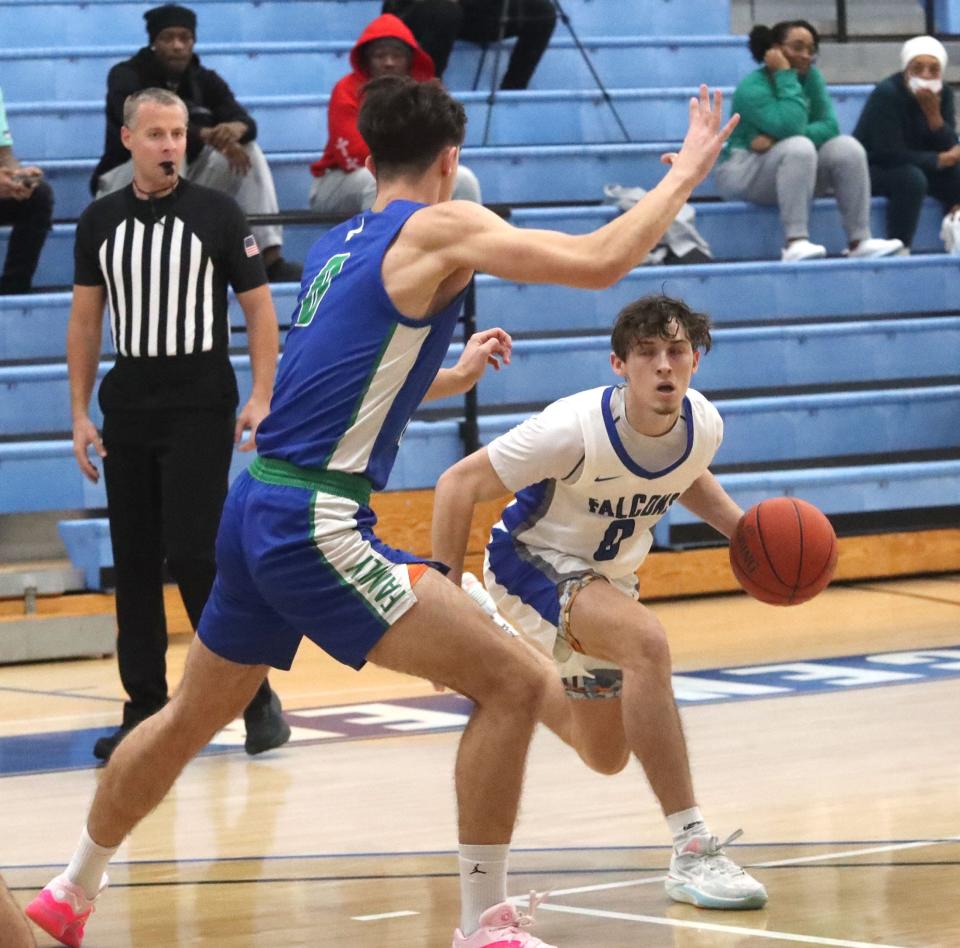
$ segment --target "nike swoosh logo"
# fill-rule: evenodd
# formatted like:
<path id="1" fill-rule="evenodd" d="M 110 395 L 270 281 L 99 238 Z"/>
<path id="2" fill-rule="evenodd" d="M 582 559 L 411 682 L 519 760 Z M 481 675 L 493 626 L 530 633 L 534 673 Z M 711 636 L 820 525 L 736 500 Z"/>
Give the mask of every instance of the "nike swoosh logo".
<path id="1" fill-rule="evenodd" d="M 601 482 L 608 481 L 616 479 L 620 479 L 621 475 L 615 475 L 613 476 L 599 477 L 595 477 L 595 482 Z"/>

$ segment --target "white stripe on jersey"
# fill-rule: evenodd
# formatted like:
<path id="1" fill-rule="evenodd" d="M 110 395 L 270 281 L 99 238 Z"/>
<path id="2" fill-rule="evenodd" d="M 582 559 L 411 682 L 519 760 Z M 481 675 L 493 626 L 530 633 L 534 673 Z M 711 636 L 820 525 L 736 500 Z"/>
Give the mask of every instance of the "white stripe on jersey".
<path id="1" fill-rule="evenodd" d="M 122 270 L 122 256 L 126 233 L 126 221 L 122 221 L 115 232 L 114 239 L 113 256 L 109 270 L 103 270 L 108 274 L 108 280 L 112 280 L 117 300 L 117 311 L 116 315 L 118 327 L 119 344 L 116 350 L 122 355 L 128 355 L 129 353 L 126 347 L 126 303 Z"/>
<path id="2" fill-rule="evenodd" d="M 161 269 L 161 253 L 164 230 L 162 224 L 153 225 L 150 261 L 147 355 L 153 357 L 157 356 L 159 352 L 159 335 L 160 301 L 162 283 L 165 275 Z M 133 257 L 134 261 L 140 258 L 140 254 L 135 252 Z"/>
<path id="3" fill-rule="evenodd" d="M 195 235 L 191 235 L 189 247 L 190 261 L 188 275 L 186 299 L 183 313 L 185 326 L 184 352 L 191 354 L 194 350 L 196 331 L 196 298 L 199 266 L 201 257 L 201 243 Z"/>
<path id="4" fill-rule="evenodd" d="M 213 347 L 213 290 L 212 286 L 213 268 L 211 260 L 208 258 L 204 260 L 203 289 L 203 324 L 202 351 L 210 351 Z"/>
<path id="5" fill-rule="evenodd" d="M 180 261 L 183 238 L 183 220 L 174 217 L 172 229 L 172 238 L 170 247 L 169 278 L 166 313 L 166 338 L 165 353 L 169 355 L 177 355 L 177 318 L 178 312 L 177 305 L 180 288 Z"/>
<path id="6" fill-rule="evenodd" d="M 143 315 L 142 310 L 142 282 L 140 269 L 134 266 L 131 270 L 130 295 L 130 319 L 131 331 L 130 354 L 134 356 L 141 356 L 140 341 Z M 142 222 L 134 219 L 132 238 L 132 259 L 137 260 L 141 258 L 144 239 L 145 228 Z"/>
<path id="7" fill-rule="evenodd" d="M 107 297 L 109 301 L 111 316 L 110 325 L 112 338 L 115 351 L 120 353 L 120 342 L 117 322 L 118 318 L 113 305 L 113 298 L 109 291 L 109 278 L 107 281 Z M 98 258 L 102 274 L 108 274 L 107 246 L 108 242 L 104 241 L 100 246 L 98 250 Z"/>
<path id="8" fill-rule="evenodd" d="M 344 583 L 364 599 L 372 614 L 388 624 L 393 624 L 417 601 L 412 589 L 406 564 L 394 563 L 380 555 L 360 533 L 356 528 L 356 515 L 359 509 L 356 502 L 317 491 L 313 499 L 311 538 L 324 559 L 337 573 Z"/>
<path id="9" fill-rule="evenodd" d="M 363 398 L 356 418 L 341 439 L 328 462 L 329 469 L 352 472 L 365 471 L 380 432 L 397 394 L 405 382 L 429 334 L 431 326 L 413 327 L 398 323 L 374 373 L 369 387 Z"/>

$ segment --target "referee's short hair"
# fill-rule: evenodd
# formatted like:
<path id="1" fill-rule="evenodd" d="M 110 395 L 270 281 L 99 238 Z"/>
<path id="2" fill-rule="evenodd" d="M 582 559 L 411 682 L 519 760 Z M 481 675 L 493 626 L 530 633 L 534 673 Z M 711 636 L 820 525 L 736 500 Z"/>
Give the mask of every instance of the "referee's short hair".
<path id="1" fill-rule="evenodd" d="M 438 80 L 417 81 L 409 77 L 385 76 L 371 81 L 364 88 L 357 128 L 369 147 L 379 177 L 417 176 L 425 171 L 445 147 L 462 145 L 465 136 L 466 114 L 462 105 L 451 97 Z"/>
<path id="2" fill-rule="evenodd" d="M 130 129 L 134 127 L 138 110 L 142 103 L 149 102 L 164 106 L 179 106 L 183 113 L 184 123 L 188 124 L 189 116 L 187 107 L 183 100 L 174 92 L 162 88 L 152 87 L 131 94 L 125 99 L 123 109 L 123 125 Z"/>

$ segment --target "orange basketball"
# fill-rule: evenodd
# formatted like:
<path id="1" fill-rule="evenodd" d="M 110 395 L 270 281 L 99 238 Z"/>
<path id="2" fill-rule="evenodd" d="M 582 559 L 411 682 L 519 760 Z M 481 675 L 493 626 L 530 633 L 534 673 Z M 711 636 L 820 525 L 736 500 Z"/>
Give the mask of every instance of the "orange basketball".
<path id="1" fill-rule="evenodd" d="M 796 498 L 781 497 L 762 501 L 749 509 L 740 520 L 731 540 L 729 552 L 732 569 L 741 586 L 756 599 L 773 605 L 793 605 L 807 601 L 823 590 L 833 578 L 838 558 L 838 547 L 835 532 L 827 517 L 812 504 Z"/>

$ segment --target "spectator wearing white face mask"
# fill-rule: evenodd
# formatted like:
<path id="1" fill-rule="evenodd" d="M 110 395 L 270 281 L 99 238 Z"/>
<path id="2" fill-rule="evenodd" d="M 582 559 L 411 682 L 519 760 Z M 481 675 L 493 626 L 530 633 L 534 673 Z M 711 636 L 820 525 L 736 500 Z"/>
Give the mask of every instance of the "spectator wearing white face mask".
<path id="1" fill-rule="evenodd" d="M 865 148 L 868 156 L 873 194 L 888 196 L 887 227 L 889 236 L 900 238 L 908 248 L 913 239 L 924 197 L 929 194 L 938 199 L 948 214 L 960 205 L 960 151 L 955 122 L 954 95 L 942 78 L 947 62 L 947 51 L 938 40 L 930 36 L 917 36 L 904 43 L 901 52 L 902 70 L 880 81 L 868 98 L 854 132 Z"/>

